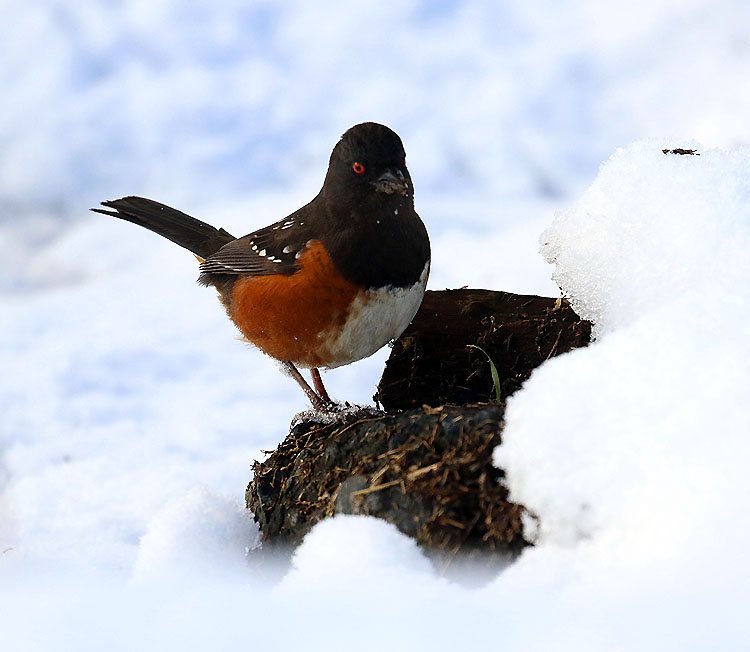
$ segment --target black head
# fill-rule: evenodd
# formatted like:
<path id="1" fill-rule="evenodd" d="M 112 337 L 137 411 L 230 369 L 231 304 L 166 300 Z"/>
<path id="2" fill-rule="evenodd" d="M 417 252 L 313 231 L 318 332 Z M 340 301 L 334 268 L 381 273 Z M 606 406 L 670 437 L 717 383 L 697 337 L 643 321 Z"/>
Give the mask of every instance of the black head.
<path id="1" fill-rule="evenodd" d="M 357 203 L 368 200 L 379 201 L 386 197 L 413 200 L 413 187 L 406 165 L 404 147 L 398 135 L 388 127 L 376 123 L 368 122 L 356 125 L 344 133 L 332 152 L 324 185 L 323 192 L 339 201 L 346 198 Z"/>
<path id="2" fill-rule="evenodd" d="M 380 124 L 369 122 L 357 125 L 346 131 L 333 150 L 323 188 L 314 203 L 323 217 L 318 233 L 332 260 L 345 278 L 368 288 L 393 287 L 410 287 L 418 281 L 430 257 L 429 239 L 425 228 L 414 208 L 413 185 L 405 163 L 405 152 L 400 138 L 394 131 Z"/>

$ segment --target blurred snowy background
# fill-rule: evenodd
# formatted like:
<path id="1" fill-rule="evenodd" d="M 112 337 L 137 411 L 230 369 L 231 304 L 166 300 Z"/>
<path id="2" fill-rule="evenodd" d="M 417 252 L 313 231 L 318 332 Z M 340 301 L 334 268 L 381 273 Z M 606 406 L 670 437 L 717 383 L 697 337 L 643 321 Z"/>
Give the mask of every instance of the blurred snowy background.
<path id="1" fill-rule="evenodd" d="M 736 255 L 747 243 L 749 158 L 717 153 L 670 166 L 651 154 L 663 146 L 736 149 L 750 145 L 750 4 L 743 0 L 659 0 L 603 3 L 590 0 L 345 2 L 118 0 L 3 0 L 0 30 L 0 246 L 0 363 L 0 622 L 6 650 L 225 649 L 449 648 L 494 645 L 503 649 L 704 649 L 717 637 L 736 650 L 747 568 L 727 520 L 700 520 L 717 502 L 744 515 L 747 490 L 721 462 L 746 460 L 747 449 L 702 449 L 702 438 L 750 432 L 749 414 L 735 410 L 748 388 L 746 338 L 701 351 L 697 357 L 728 382 L 705 390 L 679 353 L 749 320 L 742 310 L 748 278 Z M 507 450 L 497 452 L 519 495 L 549 517 L 539 547 L 485 589 L 471 592 L 435 576 L 417 550 L 389 528 L 364 520 L 336 520 L 316 529 L 279 585 L 257 577 L 243 555 L 257 531 L 240 506 L 251 462 L 282 439 L 292 415 L 306 406 L 301 392 L 268 361 L 239 341 L 212 292 L 195 286 L 196 264 L 190 254 L 144 230 L 87 212 L 100 201 L 130 194 L 149 196 L 240 235 L 288 214 L 318 192 L 332 146 L 347 127 L 365 120 L 383 121 L 402 135 L 416 189 L 416 203 L 434 242 L 432 289 L 468 285 L 555 296 L 552 269 L 539 254 L 539 236 L 565 208 L 548 234 L 560 266 L 556 278 L 607 335 L 595 347 L 545 366 L 510 407 Z M 368 403 L 388 351 L 325 376 L 333 396 Z M 726 567 L 712 568 L 714 539 L 673 540 L 674 530 L 690 526 L 719 536 Z M 544 439 L 549 415 L 565 415 L 579 439 L 554 443 Z M 597 187 L 572 208 L 616 149 L 652 137 L 612 164 Z M 622 459 L 640 488 L 610 481 Z M 692 492 L 652 508 L 650 490 L 667 498 L 685 482 Z M 656 327 L 679 351 L 644 346 Z M 708 476 L 717 492 L 711 503 L 690 482 Z M 653 541 L 636 535 L 644 521 L 661 533 L 655 559 Z M 553 487 L 545 460 L 570 460 Z M 676 313 L 703 330 L 671 332 Z M 671 312 L 651 313 L 672 294 L 683 302 Z M 724 416 L 710 419 L 698 408 L 715 404 Z M 700 433 L 682 421 L 698 409 Z M 621 367 L 621 383 L 596 374 Z M 678 441 L 686 450 L 681 466 L 674 459 Z M 342 622 L 319 628 L 338 609 Z M 616 510 L 623 522 L 606 524 Z"/>
<path id="2" fill-rule="evenodd" d="M 708 145 L 727 146 L 749 143 L 750 6 L 741 0 L 669 0 L 599 3 L 586 0 L 507 2 L 405 0 L 391 9 L 374 2 L 329 2 L 325 7 L 298 1 L 226 0 L 207 2 L 160 0 L 4 1 L 0 69 L 3 106 L 0 116 L 0 218 L 12 265 L 5 264 L 2 289 L 50 283 L 81 270 L 79 260 L 53 275 L 33 254 L 61 234 L 61 221 L 95 220 L 85 210 L 103 199 L 139 193 L 211 218 L 215 206 L 268 195 L 296 197 L 264 214 L 247 211 L 236 218 L 236 228 L 265 223 L 317 191 L 332 144 L 350 125 L 369 119 L 390 124 L 405 140 L 421 206 L 435 237 L 455 229 L 461 254 L 472 255 L 463 234 L 494 236 L 499 227 L 516 229 L 529 217 L 522 208 L 530 201 L 562 202 L 581 193 L 613 149 L 645 136 L 692 137 Z"/>

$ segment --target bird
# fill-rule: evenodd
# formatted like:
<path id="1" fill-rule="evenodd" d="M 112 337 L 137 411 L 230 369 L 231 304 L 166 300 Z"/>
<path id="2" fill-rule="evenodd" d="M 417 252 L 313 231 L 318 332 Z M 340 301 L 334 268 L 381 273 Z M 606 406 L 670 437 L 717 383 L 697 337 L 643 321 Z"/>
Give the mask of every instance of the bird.
<path id="1" fill-rule="evenodd" d="M 199 262 L 198 284 L 215 287 L 228 316 L 246 341 L 280 363 L 281 369 L 299 384 L 315 410 L 332 412 L 342 408 L 331 399 L 320 376 L 320 368 L 332 369 L 364 359 L 398 338 L 414 318 L 424 295 L 430 270 L 431 253 L 428 233 L 414 206 L 414 189 L 401 139 L 389 126 L 367 121 L 349 128 L 334 146 L 321 190 L 310 202 L 279 221 L 238 238 L 171 207 L 143 197 L 131 196 L 104 202 L 92 211 L 125 220 L 159 234 L 193 253 Z M 306 381 L 299 368 L 311 370 L 312 386 Z"/>

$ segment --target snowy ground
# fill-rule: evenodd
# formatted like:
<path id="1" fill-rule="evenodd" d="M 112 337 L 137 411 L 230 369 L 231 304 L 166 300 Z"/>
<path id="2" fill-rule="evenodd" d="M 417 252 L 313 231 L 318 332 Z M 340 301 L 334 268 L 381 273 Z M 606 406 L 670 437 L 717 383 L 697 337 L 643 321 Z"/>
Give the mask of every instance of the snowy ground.
<path id="1" fill-rule="evenodd" d="M 3 650 L 382 649 L 736 650 L 747 647 L 749 460 L 748 314 L 750 201 L 750 7 L 744 0 L 663 0 L 625 3 L 483 2 L 327 3 L 325 12 L 307 2 L 41 1 L 6 0 L 0 34 L 0 246 L 5 254 L 0 289 L 0 638 Z M 555 295 L 558 282 L 584 316 L 595 319 L 600 337 L 595 345 L 544 364 L 509 404 L 507 430 L 495 458 L 509 473 L 512 493 L 541 516 L 537 546 L 482 588 L 468 589 L 438 576 L 413 544 L 381 521 L 341 517 L 317 526 L 279 577 L 245 559 L 258 534 L 241 504 L 251 462 L 279 442 L 305 397 L 270 361 L 240 342 L 212 293 L 194 284 L 196 261 L 185 251 L 135 227 L 86 212 L 100 200 L 133 193 L 152 196 L 238 234 L 271 222 L 307 201 L 319 187 L 331 147 L 346 127 L 369 118 L 391 125 L 404 139 L 418 206 L 433 240 L 432 288 L 470 286 Z M 334 396 L 368 403 L 387 353 L 330 373 L 325 380 Z M 697 146 L 701 157 L 664 156 L 660 149 Z"/>

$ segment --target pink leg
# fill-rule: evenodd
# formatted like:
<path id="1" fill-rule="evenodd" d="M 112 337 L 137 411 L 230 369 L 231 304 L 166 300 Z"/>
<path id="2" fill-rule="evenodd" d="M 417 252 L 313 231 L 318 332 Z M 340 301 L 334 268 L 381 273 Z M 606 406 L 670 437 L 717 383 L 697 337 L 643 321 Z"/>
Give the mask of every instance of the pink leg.
<path id="1" fill-rule="evenodd" d="M 318 410 L 327 408 L 326 402 L 328 402 L 316 393 L 309 385 L 295 366 L 291 362 L 283 361 L 280 363 L 289 374 L 299 385 L 305 393 L 310 401 L 314 409 Z"/>
<path id="2" fill-rule="evenodd" d="M 316 368 L 311 368 L 311 374 L 315 390 L 320 398 L 327 403 L 332 403 L 332 402 L 324 386 L 319 370 Z"/>

